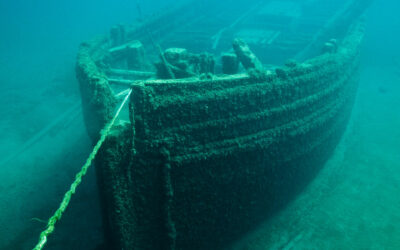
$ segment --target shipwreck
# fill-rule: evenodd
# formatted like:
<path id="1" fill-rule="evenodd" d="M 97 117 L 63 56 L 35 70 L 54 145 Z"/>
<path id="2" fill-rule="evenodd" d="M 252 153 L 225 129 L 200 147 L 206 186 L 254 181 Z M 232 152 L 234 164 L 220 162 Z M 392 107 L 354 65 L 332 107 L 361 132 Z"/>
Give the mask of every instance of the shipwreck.
<path id="1" fill-rule="evenodd" d="M 202 0 L 180 5 L 131 25 L 118 25 L 111 28 L 110 33 L 82 44 L 78 54 L 76 72 L 80 85 L 84 118 L 88 133 L 94 142 L 98 140 L 100 131 L 112 117 L 119 101 L 130 89 L 129 105 L 107 138 L 95 161 L 108 246 L 117 249 L 223 249 L 281 209 L 314 178 L 332 153 L 343 133 L 350 116 L 357 90 L 360 47 L 364 32 L 362 16 L 370 1 L 360 0 L 252 1 L 206 1 Z"/>

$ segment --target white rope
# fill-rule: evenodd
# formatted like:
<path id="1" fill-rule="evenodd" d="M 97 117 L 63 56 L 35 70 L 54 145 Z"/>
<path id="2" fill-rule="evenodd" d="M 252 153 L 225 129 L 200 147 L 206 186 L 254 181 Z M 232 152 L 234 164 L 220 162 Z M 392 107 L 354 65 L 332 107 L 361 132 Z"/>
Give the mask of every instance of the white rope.
<path id="1" fill-rule="evenodd" d="M 77 174 L 74 181 L 71 185 L 69 190 L 65 194 L 61 203 L 59 207 L 53 215 L 48 220 L 46 229 L 40 234 L 39 242 L 37 244 L 34 248 L 34 250 L 40 250 L 43 248 L 47 241 L 48 236 L 54 231 L 56 222 L 60 220 L 62 216 L 69 204 L 71 197 L 75 193 L 76 189 L 81 182 L 83 177 L 87 172 L 87 171 L 95 157 L 98 151 L 105 140 L 121 111 L 123 107 L 127 101 L 133 89 L 130 90 L 124 99 L 117 111 L 115 115 L 109 123 L 105 126 L 101 132 L 101 136 L 90 155 L 81 169 Z"/>

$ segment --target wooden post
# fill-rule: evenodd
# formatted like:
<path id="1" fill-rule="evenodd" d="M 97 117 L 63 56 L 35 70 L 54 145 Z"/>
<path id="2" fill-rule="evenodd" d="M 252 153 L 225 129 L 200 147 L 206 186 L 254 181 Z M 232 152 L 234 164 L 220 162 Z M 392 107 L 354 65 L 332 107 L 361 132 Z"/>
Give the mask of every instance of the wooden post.
<path id="1" fill-rule="evenodd" d="M 141 70 L 145 64 L 145 54 L 143 46 L 141 42 L 136 40 L 128 44 L 126 48 L 126 57 L 127 65 L 128 69 L 133 70 Z"/>
<path id="2" fill-rule="evenodd" d="M 232 53 L 226 53 L 221 56 L 222 65 L 222 70 L 223 74 L 235 74 L 237 73 L 239 68 L 239 64 L 238 59 L 236 55 Z"/>
<path id="3" fill-rule="evenodd" d="M 262 71 L 263 69 L 263 65 L 255 55 L 250 49 L 247 43 L 240 39 L 235 39 L 233 42 L 233 48 L 239 60 L 242 64 L 246 70 L 253 69 L 254 69 Z"/>

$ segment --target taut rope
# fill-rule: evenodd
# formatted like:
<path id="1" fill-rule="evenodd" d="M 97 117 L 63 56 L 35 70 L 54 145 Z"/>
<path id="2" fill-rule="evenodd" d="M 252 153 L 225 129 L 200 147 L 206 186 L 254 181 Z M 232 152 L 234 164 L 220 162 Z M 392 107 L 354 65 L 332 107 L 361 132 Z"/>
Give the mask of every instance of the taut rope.
<path id="1" fill-rule="evenodd" d="M 48 236 L 54 231 L 56 222 L 60 220 L 62 216 L 69 204 L 71 197 L 75 193 L 76 189 L 81 182 L 83 177 L 87 172 L 87 171 L 95 157 L 98 151 L 102 145 L 108 135 L 110 131 L 121 111 L 123 107 L 127 101 L 133 89 L 130 89 L 117 111 L 115 115 L 109 123 L 105 126 L 101 132 L 101 136 L 99 140 L 83 166 L 76 176 L 74 181 L 71 185 L 69 190 L 65 194 L 61 203 L 59 207 L 53 215 L 48 220 L 46 229 L 40 234 L 39 242 L 37 244 L 34 248 L 34 250 L 40 250 L 43 248 L 47 241 Z"/>

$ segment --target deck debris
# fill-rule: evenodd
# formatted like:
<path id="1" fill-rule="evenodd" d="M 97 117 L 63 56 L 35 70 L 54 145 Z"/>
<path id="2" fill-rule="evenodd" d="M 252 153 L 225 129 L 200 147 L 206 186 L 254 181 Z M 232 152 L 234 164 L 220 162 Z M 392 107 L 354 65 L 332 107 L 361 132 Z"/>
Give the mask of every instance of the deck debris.
<path id="1" fill-rule="evenodd" d="M 245 69 L 248 70 L 252 68 L 261 71 L 263 70 L 263 66 L 259 59 L 256 56 L 250 49 L 247 43 L 240 39 L 235 39 L 233 42 L 233 48 L 239 60 Z"/>
<path id="2" fill-rule="evenodd" d="M 238 59 L 236 55 L 232 53 L 225 53 L 221 55 L 222 69 L 222 73 L 225 74 L 234 74 L 238 73 L 239 68 L 239 64 Z"/>
<path id="3" fill-rule="evenodd" d="M 157 77 L 161 79 L 171 79 L 171 73 L 176 79 L 198 76 L 202 74 L 214 74 L 215 61 L 214 57 L 210 54 L 207 53 L 195 54 L 187 52 L 187 50 L 183 48 L 167 48 L 162 54 L 161 58 L 161 62 L 155 63 L 157 71 Z"/>

